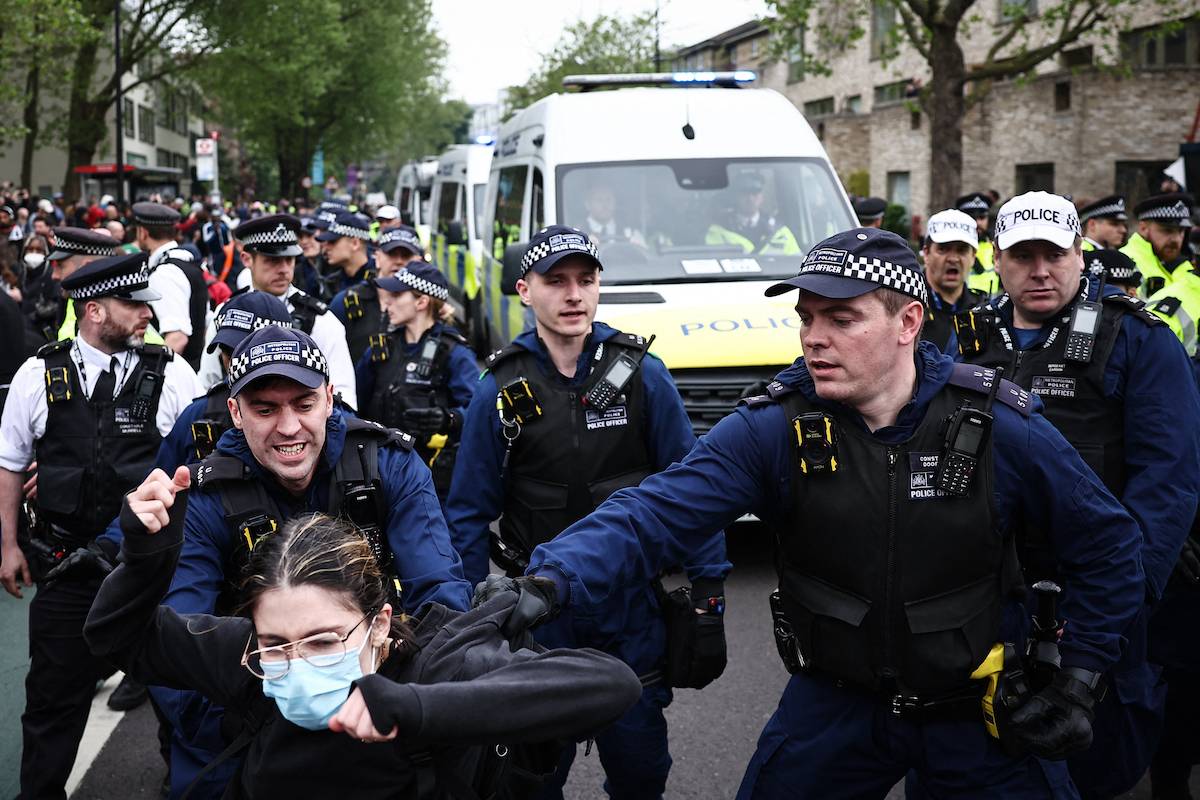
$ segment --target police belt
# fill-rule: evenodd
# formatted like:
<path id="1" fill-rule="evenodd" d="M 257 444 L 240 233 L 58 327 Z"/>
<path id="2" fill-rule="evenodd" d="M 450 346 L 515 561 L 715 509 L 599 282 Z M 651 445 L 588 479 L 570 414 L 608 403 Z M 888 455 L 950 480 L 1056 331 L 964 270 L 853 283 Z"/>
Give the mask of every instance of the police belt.
<path id="1" fill-rule="evenodd" d="M 903 691 L 881 689 L 871 690 L 843 680 L 825 672 L 809 668 L 802 673 L 817 680 L 831 683 L 839 688 L 873 697 L 883 704 L 892 715 L 914 723 L 941 722 L 981 722 L 981 702 L 986 689 L 986 682 L 973 680 L 968 681 L 960 688 L 944 693 L 920 696 Z"/>
<path id="2" fill-rule="evenodd" d="M 97 536 L 82 536 L 71 532 L 57 525 L 46 523 L 40 523 L 32 532 L 33 537 L 39 539 L 54 548 L 65 550 L 68 554 L 76 549 L 87 546 Z"/>

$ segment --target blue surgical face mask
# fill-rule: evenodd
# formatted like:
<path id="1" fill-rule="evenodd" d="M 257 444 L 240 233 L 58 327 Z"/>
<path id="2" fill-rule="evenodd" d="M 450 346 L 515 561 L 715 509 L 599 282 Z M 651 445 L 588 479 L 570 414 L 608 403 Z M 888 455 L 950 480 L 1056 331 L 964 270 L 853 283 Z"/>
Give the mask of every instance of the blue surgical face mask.
<path id="1" fill-rule="evenodd" d="M 340 662 L 336 662 L 337 655 L 312 658 L 312 662 L 296 657 L 290 660 L 287 673 L 279 678 L 271 679 L 271 665 L 265 663 L 260 666 L 269 678 L 263 681 L 264 694 L 274 699 L 282 715 L 295 725 L 314 731 L 328 728 L 329 722 L 348 698 L 351 684 L 364 676 L 359 655 L 370 636 L 373 619 L 367 635 L 357 648 L 348 649 Z"/>

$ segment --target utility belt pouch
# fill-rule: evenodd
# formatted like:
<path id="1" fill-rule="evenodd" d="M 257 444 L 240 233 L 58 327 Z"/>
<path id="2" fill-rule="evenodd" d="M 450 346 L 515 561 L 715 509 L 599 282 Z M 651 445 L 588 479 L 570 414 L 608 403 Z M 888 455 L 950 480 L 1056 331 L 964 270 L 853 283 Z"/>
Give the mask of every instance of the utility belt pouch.
<path id="1" fill-rule="evenodd" d="M 509 577 L 518 577 L 524 575 L 529 565 L 529 552 L 523 548 L 506 541 L 494 531 L 489 533 L 490 539 L 490 557 Z"/>
<path id="2" fill-rule="evenodd" d="M 790 674 L 796 674 L 806 670 L 807 664 L 800 650 L 798 640 L 791 622 L 786 616 L 780 591 L 776 589 L 769 596 L 770 609 L 772 618 L 772 629 L 779 655 L 785 667 Z"/>

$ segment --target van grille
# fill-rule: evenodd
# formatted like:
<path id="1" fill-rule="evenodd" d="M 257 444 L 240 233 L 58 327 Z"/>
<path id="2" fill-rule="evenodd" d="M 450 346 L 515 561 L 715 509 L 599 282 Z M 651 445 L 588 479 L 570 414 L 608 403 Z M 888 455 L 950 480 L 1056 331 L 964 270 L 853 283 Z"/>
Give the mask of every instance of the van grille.
<path id="1" fill-rule="evenodd" d="M 785 367 L 781 365 L 759 367 L 678 369 L 671 373 L 697 436 L 707 433 L 718 421 L 731 412 L 740 398 L 763 392 L 761 388 Z"/>

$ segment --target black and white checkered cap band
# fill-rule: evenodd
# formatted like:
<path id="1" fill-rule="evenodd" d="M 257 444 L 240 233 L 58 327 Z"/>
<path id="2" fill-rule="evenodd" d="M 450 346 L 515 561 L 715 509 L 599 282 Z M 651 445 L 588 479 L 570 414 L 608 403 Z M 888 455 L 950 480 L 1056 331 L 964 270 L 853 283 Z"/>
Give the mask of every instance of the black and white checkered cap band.
<path id="1" fill-rule="evenodd" d="M 1121 215 L 1125 215 L 1127 212 L 1123 201 L 1118 201 L 1091 209 L 1086 211 L 1080 215 L 1080 221 L 1081 223 L 1089 219 L 1094 218 Z"/>
<path id="2" fill-rule="evenodd" d="M 231 363 L 229 373 L 229 385 L 235 384 L 253 370 L 275 363 L 294 364 L 319 373 L 329 379 L 329 370 L 327 361 L 321 350 L 296 342 L 280 342 L 252 347 L 235 357 Z M 270 348 L 271 344 L 296 346 L 277 349 Z"/>
<path id="3" fill-rule="evenodd" d="M 217 315 L 215 324 L 217 329 L 234 329 L 246 331 L 254 331 L 272 325 L 280 325 L 279 321 L 268 318 L 260 317 L 248 311 L 241 309 L 229 309 Z"/>
<path id="4" fill-rule="evenodd" d="M 555 237 L 550 238 L 528 248 L 522 259 L 522 269 L 526 272 L 534 266 L 537 262 L 553 253 L 561 252 L 565 250 L 589 255 L 598 260 L 598 252 L 596 246 L 589 241 L 583 242 L 572 242 L 565 244 L 554 244 Z"/>
<path id="5" fill-rule="evenodd" d="M 343 237 L 350 237 L 357 238 L 369 241 L 371 238 L 371 234 L 369 230 L 340 224 L 335 222 L 328 227 L 328 232 Z"/>
<path id="6" fill-rule="evenodd" d="M 840 267 L 840 273 L 842 277 L 873 282 L 911 296 L 919 300 L 924 304 L 929 304 L 925 281 L 917 271 L 880 259 L 847 254 L 844 262 Z M 803 275 L 807 272 L 826 275 L 835 274 L 827 263 L 813 265 L 811 269 L 801 268 L 799 275 Z"/>
<path id="7" fill-rule="evenodd" d="M 1135 267 L 1119 266 L 1107 268 L 1107 277 L 1110 282 L 1125 282 L 1133 280 L 1136 275 L 1140 280 L 1140 273 Z"/>
<path id="8" fill-rule="evenodd" d="M 414 249 L 414 252 L 420 252 L 421 248 L 419 239 L 410 232 L 402 230 L 391 230 L 386 232 L 380 237 L 379 242 L 380 246 L 396 242 L 400 242 Z"/>
<path id="9" fill-rule="evenodd" d="M 395 274 L 396 278 L 409 286 L 414 290 L 420 292 L 438 300 L 445 301 L 449 300 L 449 293 L 447 289 L 425 279 L 415 275 L 406 270 L 402 270 Z"/>
<path id="10" fill-rule="evenodd" d="M 295 231 L 281 223 L 274 230 L 251 234 L 241 240 L 244 246 L 253 246 L 267 244 L 298 244 L 298 237 Z"/>
<path id="11" fill-rule="evenodd" d="M 83 300 L 146 289 L 150 283 L 147 271 L 139 271 L 111 277 L 64 292 L 69 299 Z"/>
<path id="12" fill-rule="evenodd" d="M 977 212 L 983 213 L 989 211 L 990 206 L 986 201 L 981 198 L 975 197 L 959 206 L 958 209 L 966 213 Z"/>
<path id="13" fill-rule="evenodd" d="M 1146 210 L 1139 215 L 1139 220 L 1165 220 L 1190 224 L 1191 216 L 1191 209 L 1182 201 L 1178 201 L 1174 205 L 1157 207 Z"/>
<path id="14" fill-rule="evenodd" d="M 72 239 L 59 233 L 55 238 L 53 250 L 79 255 L 85 255 L 109 257 L 116 255 L 116 244 L 106 246 Z"/>

